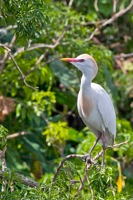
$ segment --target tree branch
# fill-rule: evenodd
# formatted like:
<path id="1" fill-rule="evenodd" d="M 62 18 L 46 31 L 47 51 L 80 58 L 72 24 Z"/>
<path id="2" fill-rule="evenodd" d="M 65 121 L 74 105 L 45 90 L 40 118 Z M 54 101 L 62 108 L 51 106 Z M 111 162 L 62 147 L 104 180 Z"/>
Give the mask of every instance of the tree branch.
<path id="1" fill-rule="evenodd" d="M 98 0 L 95 0 L 94 3 L 95 10 L 98 12 L 99 11 L 98 6 Z"/>
<path id="2" fill-rule="evenodd" d="M 5 66 L 6 60 L 8 59 L 9 55 L 8 51 L 7 50 L 3 58 L 0 62 L 1 66 L 0 67 L 0 73 L 1 75 L 3 71 Z M 10 45 L 9 43 L 9 47 L 11 50 L 14 44 L 16 39 L 16 35 L 14 35 L 12 39 Z M 1 43 L 0 45 L 1 47 Z"/>
<path id="3" fill-rule="evenodd" d="M 27 135 L 28 133 L 23 131 L 23 132 L 16 133 L 8 135 L 6 138 L 9 139 L 13 139 L 20 136 Z"/>
<path id="4" fill-rule="evenodd" d="M 16 173 L 12 175 L 15 177 L 14 178 L 14 182 L 21 182 L 25 185 L 30 187 L 37 188 L 39 185 L 39 183 L 35 181 L 31 180 L 26 177 L 23 176 L 23 175 Z M 3 178 L 8 181 L 10 179 L 7 177 L 10 177 L 10 173 L 8 172 L 2 172 L 0 169 L 0 177 Z"/>
<path id="5" fill-rule="evenodd" d="M 118 0 L 113 0 L 113 13 L 116 13 L 116 9 Z"/>
<path id="6" fill-rule="evenodd" d="M 5 154 L 7 149 L 6 145 L 2 151 L 0 149 L 0 157 L 2 161 L 2 171 L 5 172 L 7 168 L 6 165 Z"/>
<path id="7" fill-rule="evenodd" d="M 71 8 L 74 0 L 70 0 L 68 6 L 70 8 Z"/>
<path id="8" fill-rule="evenodd" d="M 33 68 L 26 72 L 26 75 L 28 75 L 36 70 L 38 70 L 39 69 L 37 65 L 39 64 L 45 55 L 45 53 L 41 55 L 38 60 L 40 62 L 36 62 L 35 66 Z M 60 57 L 55 57 L 53 58 L 52 58 L 43 63 L 43 67 L 45 63 L 46 64 L 47 64 L 53 61 L 54 61 Z"/>
<path id="9" fill-rule="evenodd" d="M 2 166 L 2 172 L 6 172 L 7 167 L 6 164 L 5 154 L 7 149 L 6 145 L 2 151 L 0 149 L 0 155 Z M 7 180 L 6 182 L 3 178 L 2 187 L 2 191 L 5 191 L 6 189 Z"/>
<path id="10" fill-rule="evenodd" d="M 125 54 L 126 53 L 121 53 L 120 55 L 116 55 L 115 54 L 114 59 L 124 58 L 133 57 L 133 53 L 129 53 Z"/>
<path id="11" fill-rule="evenodd" d="M 54 39 L 54 44 L 46 44 L 40 43 L 31 45 L 31 46 L 26 49 L 24 49 L 24 47 L 18 49 L 16 53 L 15 52 L 14 57 L 18 55 L 20 53 L 24 52 L 25 51 L 29 51 L 39 48 L 48 48 L 53 49 L 57 47 L 60 43 L 60 42 L 66 33 L 69 27 L 67 27 L 60 36 L 56 39 Z"/>
<path id="12" fill-rule="evenodd" d="M 59 166 L 58 166 L 53 178 L 52 182 L 54 183 L 55 182 L 58 175 L 65 162 L 69 159 L 74 158 L 78 158 L 83 161 L 84 161 L 84 155 L 78 154 L 72 154 L 68 155 L 64 158 L 63 159 L 60 163 Z M 103 151 L 102 149 L 102 151 L 98 153 L 95 157 L 91 159 L 89 163 L 85 161 L 86 163 L 86 170 L 88 170 L 91 166 L 92 164 L 97 165 L 97 163 L 95 161 L 102 155 Z M 112 146 L 107 146 L 106 149 L 117 147 L 118 147 L 124 144 L 128 143 L 128 140 L 123 142 L 122 143 L 116 144 Z M 80 187 L 83 187 L 85 176 L 84 177 L 84 178 L 82 182 Z"/>
<path id="13" fill-rule="evenodd" d="M 77 154 L 72 154 L 70 155 L 69 155 L 64 158 L 63 159 L 60 163 L 57 169 L 55 174 L 54 175 L 52 183 L 53 182 L 54 183 L 60 171 L 63 166 L 63 165 L 68 159 L 73 158 L 78 158 L 82 159 L 83 157 L 83 155 Z"/>
<path id="14" fill-rule="evenodd" d="M 7 31 L 11 29 L 16 29 L 17 27 L 17 25 L 10 25 L 7 27 L 2 28 L 1 27 L 0 32 L 2 32 L 6 30 Z"/>
<path id="15" fill-rule="evenodd" d="M 3 47 L 8 53 L 8 54 L 12 60 L 14 62 L 15 66 L 19 72 L 23 81 L 24 84 L 28 87 L 34 90 L 37 90 L 37 88 L 33 87 L 26 82 L 26 77 L 23 73 L 19 66 L 18 65 L 16 61 L 11 53 L 11 50 L 5 46 L 1 44 L 0 43 L 0 47 Z"/>
<path id="16" fill-rule="evenodd" d="M 99 30 L 104 27 L 108 25 L 109 24 L 110 24 L 115 21 L 115 20 L 123 15 L 131 9 L 133 5 L 133 0 L 131 0 L 130 4 L 125 8 L 126 9 L 121 10 L 115 14 L 109 19 L 108 19 L 99 26 L 100 27 L 95 28 L 95 29 L 91 34 L 89 38 L 85 39 L 85 42 L 90 41 Z"/>
<path id="17" fill-rule="evenodd" d="M 107 146 L 106 149 L 118 147 L 129 142 L 129 140 L 126 140 L 126 141 L 116 144 L 115 144 L 112 146 Z M 93 162 L 96 160 L 102 155 L 103 151 L 99 152 L 93 159 Z"/>

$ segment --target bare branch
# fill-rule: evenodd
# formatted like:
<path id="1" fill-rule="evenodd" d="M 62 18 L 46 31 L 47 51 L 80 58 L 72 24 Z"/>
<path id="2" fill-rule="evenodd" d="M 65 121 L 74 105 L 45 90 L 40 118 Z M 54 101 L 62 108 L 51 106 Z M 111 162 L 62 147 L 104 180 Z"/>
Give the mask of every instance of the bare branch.
<path id="1" fill-rule="evenodd" d="M 34 72 L 34 71 L 39 69 L 38 66 L 36 64 L 35 65 L 31 70 L 27 71 L 26 75 L 29 75 L 31 73 Z M 44 66 L 44 64 L 47 64 L 51 62 L 54 61 L 60 57 L 55 57 L 48 60 L 48 61 L 45 62 L 45 63 L 43 63 L 43 66 Z M 43 57 L 43 54 L 40 57 L 42 56 Z M 39 58 L 40 60 L 42 60 Z M 44 53 L 45 54 L 45 53 Z M 43 59 L 43 58 L 42 59 Z M 36 63 L 37 63 L 37 62 Z"/>
<path id="2" fill-rule="evenodd" d="M 6 172 L 7 167 L 6 164 L 5 154 L 7 149 L 6 145 L 2 151 L 0 149 L 0 155 L 2 166 L 2 172 Z M 6 189 L 7 180 L 6 182 L 3 178 L 2 187 L 2 191 L 5 191 Z"/>
<path id="3" fill-rule="evenodd" d="M 70 0 L 68 6 L 70 8 L 71 8 L 74 0 Z"/>
<path id="4" fill-rule="evenodd" d="M 46 49 L 46 51 L 42 54 L 41 55 L 37 61 L 35 65 L 36 66 L 39 64 L 46 55 L 48 53 L 48 49 Z"/>
<path id="5" fill-rule="evenodd" d="M 99 11 L 98 4 L 98 0 L 95 0 L 94 3 L 95 10 L 98 12 Z"/>
<path id="6" fill-rule="evenodd" d="M 113 146 L 109 146 L 106 148 L 111 148 L 118 147 L 124 144 L 126 144 L 130 141 L 128 140 L 125 141 L 117 144 L 114 144 Z"/>
<path id="7" fill-rule="evenodd" d="M 28 178 L 23 176 L 23 175 L 16 173 L 14 175 L 14 182 L 19 182 L 20 181 L 25 185 L 30 187 L 37 188 L 39 185 L 39 183 L 29 179 Z M 5 179 L 8 180 L 8 174 L 10 174 L 10 172 L 4 172 L 0 171 L 0 177 Z"/>
<path id="8" fill-rule="evenodd" d="M 120 55 L 116 55 L 115 54 L 114 59 L 124 58 L 133 57 L 133 53 L 129 53 L 125 54 L 126 53 L 121 53 Z"/>
<path id="9" fill-rule="evenodd" d="M 113 0 L 113 13 L 116 13 L 116 9 L 118 0 Z"/>
<path id="10" fill-rule="evenodd" d="M 38 66 L 43 59 L 47 54 L 48 53 L 48 49 L 47 48 L 43 54 L 41 54 L 41 55 L 36 62 L 34 67 L 27 72 L 26 75 L 28 75 L 38 69 Z"/>
<path id="11" fill-rule="evenodd" d="M 1 44 L 0 45 L 0 46 L 4 48 L 8 53 L 13 62 L 14 62 L 15 66 L 19 72 L 23 81 L 24 84 L 28 87 L 34 90 L 37 90 L 37 88 L 33 87 L 26 82 L 26 77 L 23 73 L 19 66 L 18 65 L 16 61 L 11 53 L 11 50 L 5 46 Z"/>
<path id="12" fill-rule="evenodd" d="M 63 166 L 63 165 L 68 159 L 73 158 L 78 158 L 82 159 L 83 157 L 83 155 L 76 154 L 72 154 L 70 155 L 69 155 L 64 158 L 63 159 L 60 163 L 57 169 L 55 174 L 54 175 L 53 181 L 51 182 L 55 182 L 56 179 L 60 171 L 60 170 Z"/>
<path id="13" fill-rule="evenodd" d="M 130 4 L 125 8 L 126 9 L 121 10 L 112 16 L 113 17 L 109 19 L 102 24 L 102 28 L 103 27 L 107 25 L 110 24 L 118 18 L 125 14 L 127 12 L 132 8 L 133 4 L 133 0 L 131 0 Z"/>
<path id="14" fill-rule="evenodd" d="M 3 58 L 0 63 L 1 63 L 0 69 L 0 73 L 1 75 L 3 71 L 5 66 L 5 63 L 9 56 L 8 52 L 7 50 Z M 14 35 L 12 39 L 10 45 L 9 43 L 9 47 L 11 50 L 14 44 L 16 39 L 16 35 Z M 0 45 L 1 47 L 1 43 Z"/>
<path id="15" fill-rule="evenodd" d="M 66 33 L 68 29 L 68 27 L 67 27 L 60 36 L 56 39 L 54 39 L 54 44 L 46 44 L 40 43 L 31 45 L 31 46 L 26 49 L 24 49 L 24 47 L 18 49 L 16 53 L 15 52 L 14 57 L 18 55 L 20 53 L 24 52 L 25 51 L 29 51 L 39 48 L 48 48 L 53 49 L 57 47 L 60 43 L 60 42 Z"/>
<path id="16" fill-rule="evenodd" d="M 7 149 L 6 145 L 2 151 L 0 149 L 0 157 L 2 161 L 2 171 L 5 172 L 7 168 L 6 165 L 5 154 Z"/>
<path id="17" fill-rule="evenodd" d="M 85 181 L 86 181 L 86 171 L 85 169 L 85 173 L 80 185 L 79 189 L 78 190 L 78 194 L 80 190 L 81 191 L 83 189 Z"/>
<path id="18" fill-rule="evenodd" d="M 94 193 L 92 188 L 88 177 L 88 172 L 87 174 L 88 171 L 86 169 L 85 176 L 86 174 L 86 178 L 88 185 L 89 189 L 90 187 L 91 195 L 91 200 L 94 200 Z"/>
<path id="19" fill-rule="evenodd" d="M 89 38 L 85 39 L 85 42 L 90 41 L 94 36 L 100 29 L 100 27 L 98 28 L 99 27 L 95 28 L 95 29 L 91 34 Z"/>
<path id="20" fill-rule="evenodd" d="M 1 66 L 0 67 L 0 73 L 1 75 L 5 66 L 5 63 L 8 58 L 9 54 L 8 56 L 8 52 L 7 51 L 4 55 L 3 59 L 0 61 Z"/>
<path id="21" fill-rule="evenodd" d="M 6 138 L 9 139 L 13 139 L 17 137 L 27 135 L 28 133 L 23 131 L 23 132 L 16 133 L 8 135 Z"/>
<path id="22" fill-rule="evenodd" d="M 81 22 L 81 25 L 84 26 L 93 25 L 97 25 L 95 26 L 102 24 L 107 20 L 105 19 L 97 21 L 85 22 Z"/>
<path id="23" fill-rule="evenodd" d="M 129 140 L 127 140 L 121 143 L 116 144 L 112 146 L 107 146 L 106 149 L 118 147 L 129 142 Z M 92 160 L 93 160 L 93 162 L 96 160 L 102 155 L 103 151 L 103 150 L 97 154 Z"/>
<path id="24" fill-rule="evenodd" d="M 54 183 L 55 182 L 58 175 L 61 169 L 66 161 L 71 158 L 78 158 L 83 161 L 85 161 L 86 165 L 85 170 L 89 170 L 89 168 L 90 168 L 92 164 L 97 165 L 97 163 L 95 161 L 102 155 L 103 151 L 102 149 L 102 151 L 98 153 L 95 157 L 91 159 L 89 163 L 87 162 L 89 161 L 84 160 L 84 157 L 86 156 L 79 154 L 72 154 L 68 155 L 65 157 L 63 159 L 60 163 L 59 166 L 58 166 L 53 178 L 52 182 Z M 107 146 L 106 149 L 111 148 L 118 147 L 129 142 L 128 140 L 121 143 L 117 144 L 116 144 L 112 146 Z M 79 188 L 80 191 L 83 187 L 84 183 L 86 179 L 86 178 L 85 174 L 84 177 Z"/>
<path id="25" fill-rule="evenodd" d="M 109 19 L 108 19 L 99 26 L 100 27 L 95 28 L 95 29 L 91 34 L 89 38 L 85 39 L 85 42 L 90 41 L 99 30 L 104 27 L 108 25 L 109 24 L 110 24 L 115 21 L 115 20 L 123 15 L 131 9 L 133 5 L 133 0 L 131 0 L 130 4 L 125 8 L 126 9 L 121 10 L 115 14 Z"/>
<path id="26" fill-rule="evenodd" d="M 0 32 L 2 32 L 6 30 L 7 31 L 11 29 L 16 29 L 17 27 L 17 25 L 12 26 L 12 25 L 7 26 L 9 27 L 2 28 L 1 27 Z"/>

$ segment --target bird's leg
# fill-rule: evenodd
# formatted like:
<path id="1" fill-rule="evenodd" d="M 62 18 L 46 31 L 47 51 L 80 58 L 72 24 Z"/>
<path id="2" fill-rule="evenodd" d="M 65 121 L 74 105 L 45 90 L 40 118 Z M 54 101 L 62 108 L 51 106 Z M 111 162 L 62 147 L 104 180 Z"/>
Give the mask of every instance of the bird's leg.
<path id="1" fill-rule="evenodd" d="M 89 153 L 84 156 L 83 161 L 86 161 L 87 163 L 91 163 L 91 154 L 98 142 L 101 138 L 102 137 L 102 133 L 99 133 L 97 138 L 95 142 L 91 148 L 89 152 Z"/>
<path id="2" fill-rule="evenodd" d="M 103 134 L 99 133 L 97 138 L 95 142 L 91 148 L 88 154 L 91 155 L 92 152 L 100 139 L 101 139 L 102 135 Z"/>
<path id="3" fill-rule="evenodd" d="M 105 149 L 103 147 L 102 158 L 102 162 L 101 166 L 104 166 L 104 161 L 105 153 Z"/>
<path id="4" fill-rule="evenodd" d="M 102 137 L 101 138 L 103 147 L 102 158 L 102 164 L 100 165 L 104 166 L 104 160 L 106 147 L 106 142 L 105 133 L 102 133 Z"/>

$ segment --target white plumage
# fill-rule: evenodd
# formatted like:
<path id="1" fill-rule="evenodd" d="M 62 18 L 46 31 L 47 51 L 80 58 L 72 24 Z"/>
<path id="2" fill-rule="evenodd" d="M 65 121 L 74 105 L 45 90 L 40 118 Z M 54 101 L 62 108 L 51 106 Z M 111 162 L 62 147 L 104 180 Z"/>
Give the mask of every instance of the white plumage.
<path id="1" fill-rule="evenodd" d="M 82 95 L 83 97 L 83 84 L 81 84 L 81 88 L 79 92 L 78 99 L 78 110 L 79 114 L 83 121 L 96 136 L 98 137 L 99 132 L 102 133 L 104 132 L 105 134 L 105 140 L 107 145 L 111 145 L 114 143 L 114 139 L 116 134 L 116 122 L 114 108 L 109 96 L 105 90 L 99 85 L 94 83 L 91 83 L 86 90 L 86 100 L 88 103 L 85 108 L 84 110 L 81 101 Z M 87 106 L 90 107 L 88 113 L 87 107 L 86 109 Z M 87 110 L 87 114 L 86 112 Z"/>
<path id="2" fill-rule="evenodd" d="M 106 148 L 106 145 L 113 145 L 116 133 L 116 117 L 114 107 L 110 98 L 106 91 L 99 85 L 95 83 L 92 83 L 92 81 L 97 74 L 98 70 L 97 64 L 96 62 L 90 55 L 86 54 L 82 54 L 76 58 L 66 58 L 60 59 L 71 63 L 82 72 L 83 76 L 82 74 L 80 89 L 78 96 L 77 107 L 78 105 L 78 110 L 79 114 L 83 121 L 95 135 L 97 138 L 95 143 L 91 149 L 89 153 L 91 154 L 92 151 L 96 145 L 99 140 L 101 140 L 103 145 L 103 159 L 102 164 L 104 164 L 104 152 Z"/>

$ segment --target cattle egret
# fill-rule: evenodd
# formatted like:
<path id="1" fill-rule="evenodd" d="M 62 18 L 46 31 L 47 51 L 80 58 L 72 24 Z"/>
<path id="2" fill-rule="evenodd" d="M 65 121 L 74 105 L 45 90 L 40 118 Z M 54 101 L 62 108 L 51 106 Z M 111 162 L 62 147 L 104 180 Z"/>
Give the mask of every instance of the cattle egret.
<path id="1" fill-rule="evenodd" d="M 77 107 L 78 105 L 78 111 L 80 116 L 87 127 L 95 134 L 96 138 L 96 140 L 94 144 L 87 155 L 90 156 L 94 148 L 98 142 L 100 140 L 101 140 L 103 149 L 102 156 L 102 165 L 104 165 L 104 156 L 106 148 L 109 145 L 113 145 L 116 133 L 116 117 L 114 109 L 114 107 L 110 98 L 106 91 L 98 84 L 90 82 L 96 77 L 98 71 L 98 67 L 96 62 L 90 55 L 86 54 L 82 54 L 75 58 L 62 58 L 61 60 L 68 62 L 72 64 L 82 72 L 82 76 L 81 80 L 80 89 L 78 96 Z"/>

